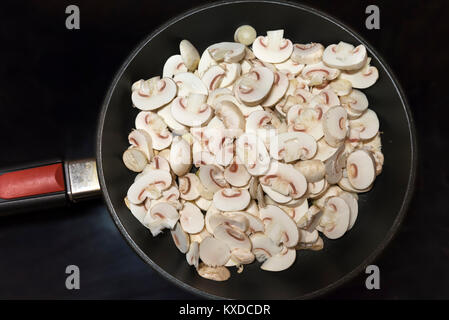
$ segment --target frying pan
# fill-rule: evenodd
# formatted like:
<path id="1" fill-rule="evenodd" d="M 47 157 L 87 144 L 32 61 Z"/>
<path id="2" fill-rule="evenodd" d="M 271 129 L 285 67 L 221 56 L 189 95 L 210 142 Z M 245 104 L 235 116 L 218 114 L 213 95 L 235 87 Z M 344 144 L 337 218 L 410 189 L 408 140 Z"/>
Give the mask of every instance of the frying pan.
<path id="1" fill-rule="evenodd" d="M 415 131 L 410 110 L 403 92 L 391 71 L 383 60 L 365 40 L 345 25 L 326 14 L 302 5 L 287 2 L 271 1 L 235 1 L 215 3 L 194 9 L 172 19 L 149 35 L 130 55 L 119 69 L 105 97 L 98 124 L 96 164 L 98 171 L 98 182 L 111 216 L 124 238 L 140 257 L 162 275 L 182 288 L 206 298 L 245 299 L 302 299 L 320 296 L 350 280 L 372 262 L 392 239 L 402 221 L 412 195 L 416 166 L 416 148 Z M 295 43 L 321 42 L 326 45 L 340 41 L 365 44 L 372 59 L 371 64 L 379 69 L 379 80 L 374 86 L 364 91 L 368 96 L 371 108 L 375 110 L 380 120 L 385 161 L 383 172 L 377 179 L 374 188 L 369 192 L 359 196 L 359 216 L 354 228 L 342 238 L 334 241 L 325 239 L 324 250 L 317 252 L 299 250 L 295 264 L 286 271 L 275 273 L 262 271 L 257 263 L 246 266 L 243 273 L 237 274 L 234 269 L 230 279 L 225 282 L 214 282 L 199 277 L 193 268 L 188 266 L 184 255 L 177 250 L 168 232 L 153 238 L 145 227 L 134 218 L 125 205 L 123 199 L 135 177 L 123 164 L 121 158 L 123 152 L 128 146 L 127 135 L 133 127 L 138 110 L 131 108 L 130 93 L 131 84 L 136 80 L 161 74 L 163 64 L 168 57 L 178 52 L 181 39 L 188 39 L 202 52 L 211 42 L 232 41 L 234 30 L 242 24 L 252 25 L 259 33 L 280 28 L 285 29 L 285 35 Z M 96 163 L 82 162 L 55 165 L 49 175 L 53 178 L 54 186 L 37 193 L 22 194 L 11 201 L 0 201 L 0 211 L 12 211 L 34 204 L 45 205 L 61 202 L 68 190 L 72 200 L 90 196 L 89 187 L 97 185 L 96 175 L 92 178 Z M 73 182 L 77 180 L 79 186 L 86 167 L 90 173 L 90 182 L 74 191 Z M 22 180 L 27 180 L 27 174 L 22 172 Z M 60 180 L 61 175 L 65 177 L 65 183 Z M 42 170 L 41 166 L 30 170 Z"/>

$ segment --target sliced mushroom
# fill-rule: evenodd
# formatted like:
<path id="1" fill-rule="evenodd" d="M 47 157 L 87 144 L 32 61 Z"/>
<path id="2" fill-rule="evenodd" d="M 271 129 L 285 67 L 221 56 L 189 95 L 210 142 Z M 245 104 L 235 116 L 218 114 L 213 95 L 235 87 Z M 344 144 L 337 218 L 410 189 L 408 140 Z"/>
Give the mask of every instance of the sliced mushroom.
<path id="1" fill-rule="evenodd" d="M 315 86 L 324 84 L 326 80 L 334 80 L 339 76 L 340 72 L 338 69 L 329 68 L 321 62 L 314 64 L 309 64 L 303 69 L 301 74 L 304 79 L 309 80 L 309 85 Z"/>
<path id="2" fill-rule="evenodd" d="M 187 141 L 183 139 L 179 136 L 176 136 L 173 140 L 170 152 L 169 163 L 170 161 L 170 166 L 174 173 L 179 176 L 182 176 L 186 174 L 190 171 L 192 164 L 192 158 L 190 146 Z"/>
<path id="3" fill-rule="evenodd" d="M 348 80 L 342 79 L 337 79 L 332 81 L 331 81 L 329 85 L 332 90 L 339 96 L 345 96 L 351 93 L 352 89 L 352 84 Z"/>
<path id="4" fill-rule="evenodd" d="M 254 67 L 251 71 L 245 74 L 238 79 L 234 85 L 234 90 L 237 98 L 241 100 L 245 104 L 252 106 L 259 104 L 269 93 L 273 85 L 274 81 L 274 73 L 269 69 L 265 67 Z"/>
<path id="5" fill-rule="evenodd" d="M 171 105 L 171 113 L 174 119 L 180 123 L 190 127 L 195 126 L 199 126 L 206 122 L 211 117 L 212 111 L 211 107 L 206 103 L 207 96 L 202 94 L 190 94 L 187 98 L 179 97 L 175 99 Z"/>
<path id="6" fill-rule="evenodd" d="M 356 150 L 348 156 L 346 164 L 347 172 L 349 181 L 354 188 L 359 189 L 365 189 L 369 187 L 373 182 L 376 176 L 375 163 L 373 157 L 369 151 L 361 150 Z"/>
<path id="7" fill-rule="evenodd" d="M 251 177 L 244 165 L 238 163 L 237 159 L 235 158 L 234 158 L 232 163 L 225 169 L 224 173 L 224 177 L 229 184 L 235 187 L 242 187 L 246 185 L 250 179 Z"/>
<path id="8" fill-rule="evenodd" d="M 143 80 L 140 81 L 140 85 L 134 86 L 131 97 L 134 106 L 141 110 L 153 110 L 158 108 L 171 102 L 176 95 L 177 89 L 175 82 L 170 78 L 165 78 L 155 77 L 145 81 Z"/>
<path id="9" fill-rule="evenodd" d="M 362 115 L 362 113 L 366 111 L 369 105 L 368 99 L 364 93 L 358 90 L 354 89 L 348 95 L 340 97 L 341 104 L 345 107 L 347 111 L 350 118 L 357 118 Z"/>
<path id="10" fill-rule="evenodd" d="M 263 262 L 281 252 L 281 247 L 277 245 L 268 237 L 264 234 L 260 232 L 251 235 L 250 238 L 252 245 L 252 251 L 256 258 L 258 262 Z"/>
<path id="11" fill-rule="evenodd" d="M 207 237 L 212 236 L 212 234 L 204 227 L 202 231 L 198 233 L 194 234 L 190 234 L 189 236 L 190 238 L 190 242 L 196 242 L 200 243 Z"/>
<path id="12" fill-rule="evenodd" d="M 230 277 L 230 273 L 229 271 L 226 267 L 222 266 L 212 267 L 207 265 L 203 263 L 201 263 L 197 269 L 198 274 L 202 277 L 210 280 L 217 281 L 225 281 L 229 279 Z"/>
<path id="13" fill-rule="evenodd" d="M 272 143 L 270 146 L 270 153 L 271 157 L 277 160 L 283 160 L 286 162 L 290 162 L 298 160 L 298 159 L 305 160 L 311 159 L 315 155 L 317 148 L 316 142 L 314 138 L 306 133 L 300 132 L 286 132 L 278 135 L 276 139 L 273 139 Z"/>
<path id="14" fill-rule="evenodd" d="M 202 77 L 203 75 L 211 66 L 216 65 L 217 65 L 217 62 L 213 59 L 208 50 L 205 50 L 202 54 L 199 62 L 197 71 L 199 76 Z"/>
<path id="15" fill-rule="evenodd" d="M 223 213 L 226 217 L 227 216 L 236 221 L 240 220 L 244 221 L 246 219 L 248 222 L 247 229 L 245 230 L 239 229 L 246 232 L 246 234 L 250 234 L 258 232 L 264 232 L 264 225 L 262 221 L 257 217 L 249 213 L 245 212 L 225 212 Z"/>
<path id="16" fill-rule="evenodd" d="M 307 44 L 295 44 L 293 48 L 293 53 L 292 51 L 291 59 L 297 63 L 304 64 L 315 64 L 321 61 L 322 56 L 324 51 L 324 46 L 319 43 L 311 43 Z"/>
<path id="17" fill-rule="evenodd" d="M 225 74 L 220 83 L 220 88 L 223 88 L 230 87 L 240 75 L 241 73 L 241 65 L 238 63 L 221 63 L 220 65 L 223 70 L 224 68 Z"/>
<path id="18" fill-rule="evenodd" d="M 352 45 L 341 41 L 338 45 L 334 44 L 329 46 L 324 50 L 323 57 L 323 62 L 327 65 L 331 67 L 343 70 L 357 70 L 361 68 L 365 65 L 367 57 L 367 52 L 365 46 L 361 45 L 355 47 Z"/>
<path id="19" fill-rule="evenodd" d="M 365 89 L 375 84 L 379 76 L 377 68 L 373 66 L 370 66 L 370 59 L 368 59 L 364 67 L 358 71 L 348 72 L 341 72 L 340 78 L 350 81 L 352 83 L 352 87 L 358 89 Z"/>
<path id="20" fill-rule="evenodd" d="M 324 247 L 324 243 L 321 237 L 318 237 L 317 241 L 313 243 L 300 243 L 294 248 L 297 250 L 307 250 L 318 251 L 323 249 Z"/>
<path id="21" fill-rule="evenodd" d="M 151 197 L 151 195 L 155 192 L 160 195 L 160 192 L 170 187 L 172 180 L 172 178 L 169 172 L 162 170 L 153 170 L 148 172 L 147 172 L 138 179 L 132 184 L 128 190 L 127 197 L 129 201 L 135 204 L 139 204 L 143 202 L 147 197 Z"/>
<path id="22" fill-rule="evenodd" d="M 295 199 L 302 197 L 305 193 L 307 189 L 307 182 L 304 176 L 301 172 L 297 170 L 291 165 L 273 161 L 268 172 L 264 176 L 260 178 L 260 182 L 262 185 L 266 185 L 270 187 L 275 191 L 280 193 L 286 196 L 290 196 Z"/>
<path id="23" fill-rule="evenodd" d="M 300 243 L 311 244 L 315 243 L 318 240 L 319 236 L 318 231 L 316 230 L 311 231 L 300 229 L 299 228 L 300 239 Z"/>
<path id="24" fill-rule="evenodd" d="M 245 129 L 245 119 L 241 111 L 238 106 L 233 103 L 229 101 L 221 101 L 216 105 L 215 109 L 215 113 L 218 118 L 223 121 L 224 124 L 227 129 L 233 130 L 234 134 L 239 136 Z"/>
<path id="25" fill-rule="evenodd" d="M 141 172 L 145 167 L 148 163 L 147 157 L 140 149 L 134 148 L 130 148 L 124 151 L 122 158 L 123 162 L 128 169 L 135 172 Z"/>
<path id="26" fill-rule="evenodd" d="M 315 182 L 317 182 L 323 179 L 325 175 L 325 166 L 323 162 L 319 160 L 308 160 L 304 161 L 298 161 L 295 165 L 294 167 L 302 173 L 306 179 L 308 183 Z"/>
<path id="27" fill-rule="evenodd" d="M 156 150 L 162 150 L 170 146 L 173 137 L 172 133 L 168 130 L 167 126 L 161 117 L 154 113 L 150 111 L 141 111 L 137 116 L 135 120 L 135 125 L 136 129 L 142 129 L 149 133 L 151 137 L 152 143 L 152 148 Z"/>
<path id="28" fill-rule="evenodd" d="M 322 196 L 315 200 L 314 205 L 322 209 L 324 208 L 328 199 L 335 196 L 339 196 L 343 191 L 339 186 L 336 186 L 334 185 L 329 188 L 326 191 Z"/>
<path id="29" fill-rule="evenodd" d="M 128 136 L 128 140 L 132 147 L 134 147 L 140 150 L 145 154 L 148 161 L 151 161 L 153 155 L 152 140 L 152 139 L 149 133 L 148 134 L 145 130 L 139 129 L 138 129 L 131 131 L 131 132 Z"/>
<path id="30" fill-rule="evenodd" d="M 183 253 L 187 253 L 189 250 L 190 245 L 191 245 L 189 236 L 182 228 L 180 224 L 181 223 L 176 223 L 176 224 L 173 230 L 171 230 L 171 235 L 174 242 L 177 248 Z"/>
<path id="31" fill-rule="evenodd" d="M 289 79 L 294 77 L 298 75 L 301 72 L 305 65 L 303 64 L 298 63 L 294 61 L 290 58 L 284 62 L 275 64 L 275 68 L 280 71 L 286 74 L 286 75 Z"/>
<path id="32" fill-rule="evenodd" d="M 296 250 L 285 247 L 283 247 L 281 252 L 268 259 L 262 264 L 261 268 L 262 270 L 276 272 L 285 270 L 289 268 L 294 262 L 296 258 Z"/>
<path id="33" fill-rule="evenodd" d="M 219 190 L 223 188 L 227 188 L 229 186 L 226 181 L 224 177 L 224 172 L 220 167 L 213 165 L 207 165 L 199 167 L 199 172 L 198 176 L 202 185 L 203 185 L 205 189 L 209 191 L 214 193 Z"/>
<path id="34" fill-rule="evenodd" d="M 173 229 L 177 222 L 179 218 L 178 211 L 174 207 L 169 204 L 165 202 L 159 202 L 152 206 L 147 214 L 144 219 L 143 224 L 148 228 L 149 228 L 153 236 L 157 235 L 165 228 Z"/>
<path id="35" fill-rule="evenodd" d="M 284 30 L 276 30 L 272 31 L 267 31 L 267 37 L 259 36 L 254 40 L 252 48 L 254 53 L 257 58 L 263 61 L 270 63 L 280 63 L 286 60 L 291 56 L 293 49 L 293 45 L 291 41 L 283 38 L 284 34 Z"/>
<path id="36" fill-rule="evenodd" d="M 245 249 L 250 251 L 252 246 L 250 241 L 248 237 L 245 233 L 231 227 L 227 225 L 222 224 L 217 226 L 214 230 L 214 234 L 215 238 L 222 241 L 226 243 L 232 252 L 236 249 Z"/>
<path id="37" fill-rule="evenodd" d="M 275 105 L 285 94 L 287 90 L 289 85 L 289 81 L 286 75 L 280 71 L 276 71 L 275 73 L 274 71 L 274 81 L 270 92 L 266 98 L 261 104 L 262 107 L 270 107 Z"/>
<path id="38" fill-rule="evenodd" d="M 159 169 L 164 170 L 170 172 L 170 165 L 167 159 L 163 157 L 159 154 L 159 155 L 153 157 L 153 159 L 151 163 L 145 168 L 143 172 L 145 173 L 146 172 L 155 169 Z"/>
<path id="39" fill-rule="evenodd" d="M 247 46 L 251 45 L 253 43 L 257 36 L 256 30 L 253 27 L 249 25 L 243 25 L 239 27 L 235 30 L 234 37 L 234 41 L 243 44 Z"/>
<path id="40" fill-rule="evenodd" d="M 338 186 L 345 191 L 355 193 L 363 193 L 367 192 L 371 190 L 373 186 L 373 184 L 364 189 L 358 189 L 354 188 L 347 177 L 343 177 L 338 183 Z"/>
<path id="41" fill-rule="evenodd" d="M 231 257 L 229 261 L 227 262 L 233 262 L 236 266 L 241 267 L 245 264 L 249 264 L 253 262 L 255 258 L 255 256 L 251 251 L 250 249 L 237 248 L 233 250 L 232 249 Z M 240 273 L 243 270 L 241 269 L 237 271 Z"/>
<path id="42" fill-rule="evenodd" d="M 325 161 L 326 180 L 332 185 L 339 182 L 343 175 L 343 168 L 345 167 L 346 163 L 347 154 L 344 152 L 346 148 L 342 144 L 337 150 L 330 158 Z"/>
<path id="43" fill-rule="evenodd" d="M 287 204 L 289 202 L 293 199 L 290 195 L 285 195 L 275 190 L 269 186 L 267 185 L 262 184 L 260 185 L 263 191 L 268 197 L 267 202 L 271 202 L 269 200 L 273 200 L 273 205 L 283 204 Z"/>
<path id="44" fill-rule="evenodd" d="M 237 211 L 245 209 L 248 205 L 250 201 L 250 196 L 247 190 L 241 189 L 234 189 L 226 188 L 215 192 L 213 199 L 213 203 L 216 208 L 222 211 Z"/>
<path id="45" fill-rule="evenodd" d="M 179 220 L 183 230 L 190 234 L 194 234 L 199 232 L 203 229 L 204 225 L 204 217 L 201 211 L 195 204 L 189 202 L 185 202 L 183 208 L 179 212 L 180 216 Z"/>
<path id="46" fill-rule="evenodd" d="M 325 161 L 334 155 L 338 148 L 328 145 L 324 138 L 321 138 L 317 143 L 317 151 L 313 159 L 320 160 L 324 162 Z"/>
<path id="47" fill-rule="evenodd" d="M 258 202 L 257 204 L 255 200 L 251 200 L 249 206 L 244 210 L 248 213 L 256 217 L 259 217 L 259 207 Z M 261 205 L 262 207 L 262 204 Z"/>
<path id="48" fill-rule="evenodd" d="M 188 96 L 193 93 L 193 94 L 197 94 L 208 95 L 208 89 L 199 77 L 192 73 L 188 72 L 183 72 L 185 73 L 180 73 L 175 75 L 173 79 L 178 87 L 178 97 L 184 97 Z"/>
<path id="49" fill-rule="evenodd" d="M 126 205 L 133 215 L 139 222 L 143 223 L 145 215 L 147 214 L 147 210 L 143 204 L 139 204 L 137 205 L 131 202 L 125 196 L 124 201 Z"/>
<path id="50" fill-rule="evenodd" d="M 324 214 L 321 220 L 320 224 L 324 222 L 324 228 L 323 232 L 326 237 L 330 239 L 337 239 L 343 236 L 348 229 L 350 218 L 350 210 L 348 205 L 342 198 L 338 197 L 332 197 L 327 200 L 326 205 L 324 209 Z"/>
<path id="51" fill-rule="evenodd" d="M 235 215 L 222 213 L 216 209 L 212 210 L 208 210 L 206 214 L 205 221 L 206 228 L 210 233 L 214 233 L 215 228 L 216 228 L 220 225 L 224 225 L 229 226 L 233 228 L 242 232 L 246 232 L 248 230 L 249 222 L 246 216 L 242 215 Z"/>
<path id="52" fill-rule="evenodd" d="M 303 107 L 302 105 L 297 105 L 290 108 L 288 112 L 287 116 L 289 123 L 288 132 L 301 132 L 311 135 L 316 141 L 322 138 L 324 134 L 322 123 L 321 119 L 322 119 L 323 112 L 322 108 L 318 107 L 312 108 Z M 292 119 L 295 115 L 296 117 Z"/>
<path id="53" fill-rule="evenodd" d="M 333 147 L 337 147 L 344 142 L 347 132 L 347 113 L 345 109 L 341 106 L 334 106 L 329 109 L 323 116 L 323 123 L 324 139 L 329 145 Z"/>
<path id="54" fill-rule="evenodd" d="M 263 142 L 256 134 L 247 133 L 242 135 L 237 139 L 236 144 L 236 153 L 240 161 L 245 165 L 247 170 L 251 175 L 256 176 L 265 174 L 268 170 L 270 165 L 270 157 Z"/>
<path id="55" fill-rule="evenodd" d="M 225 76 L 225 70 L 221 67 L 217 65 L 213 65 L 205 72 L 201 78 L 201 79 L 209 91 L 213 91 L 219 87 L 222 80 Z"/>
<path id="56" fill-rule="evenodd" d="M 343 192 L 338 196 L 341 198 L 346 202 L 350 210 L 350 218 L 349 223 L 348 230 L 352 229 L 358 216 L 358 202 L 355 194 L 347 192 Z"/>
<path id="57" fill-rule="evenodd" d="M 245 46 L 239 43 L 233 42 L 221 42 L 208 47 L 208 51 L 212 58 L 217 62 L 223 61 L 229 63 L 235 63 L 239 62 L 244 58 L 245 54 Z"/>
<path id="58" fill-rule="evenodd" d="M 260 217 L 265 224 L 265 234 L 277 244 L 283 243 L 287 247 L 293 247 L 297 244 L 299 240 L 299 236 L 298 229 L 294 220 L 286 213 L 278 207 L 271 205 L 267 205 L 266 207 L 260 209 Z"/>
<path id="59" fill-rule="evenodd" d="M 212 205 L 212 201 L 204 198 L 200 196 L 195 200 L 195 204 L 202 210 L 207 211 L 210 207 Z"/>
<path id="60" fill-rule="evenodd" d="M 170 57 L 169 57 L 165 63 L 163 69 L 163 75 L 164 79 L 166 77 L 171 78 L 175 75 L 182 72 L 188 72 L 187 68 L 184 63 L 182 58 L 181 55 L 174 55 Z"/>
<path id="61" fill-rule="evenodd" d="M 301 199 L 301 202 L 292 207 L 290 207 L 287 205 L 280 206 L 280 208 L 286 212 L 297 224 L 300 223 L 305 216 L 309 208 L 307 199 Z"/>
<path id="62" fill-rule="evenodd" d="M 187 253 L 186 254 L 186 259 L 189 265 L 192 265 L 196 267 L 194 268 L 198 268 L 199 266 L 199 243 L 197 242 L 191 242 Z"/>
<path id="63" fill-rule="evenodd" d="M 161 117 L 166 124 L 172 131 L 174 133 L 180 135 L 184 135 L 188 131 L 187 127 L 180 123 L 174 119 L 171 113 L 171 104 L 169 104 L 165 106 L 158 110 L 157 115 Z"/>
<path id="64" fill-rule="evenodd" d="M 197 68 L 200 58 L 199 54 L 197 50 L 192 44 L 192 43 L 187 40 L 182 40 L 179 45 L 180 54 L 184 63 L 186 67 L 189 71 L 193 71 Z"/>
<path id="65" fill-rule="evenodd" d="M 217 239 L 213 237 L 207 237 L 200 243 L 199 247 L 200 259 L 206 264 L 213 267 L 225 265 L 228 261 L 230 257 L 231 252 L 229 246 L 223 241 Z"/>
<path id="66" fill-rule="evenodd" d="M 178 177 L 179 187 L 180 197 L 185 200 L 194 200 L 200 197 L 200 191 L 199 189 L 201 184 L 199 179 L 195 174 L 191 173 L 187 173 L 186 175 Z"/>
<path id="67" fill-rule="evenodd" d="M 378 133 L 380 124 L 377 116 L 375 112 L 371 109 L 367 109 L 358 119 L 349 120 L 349 126 L 351 130 L 357 132 L 357 136 L 361 139 L 368 140 L 375 137 Z"/>
<path id="68" fill-rule="evenodd" d="M 258 106 L 248 106 L 238 101 L 235 96 L 231 94 L 227 94 L 221 95 L 214 99 L 213 106 L 217 105 L 222 102 L 228 101 L 233 104 L 237 106 L 240 110 L 244 117 L 247 117 L 254 112 L 257 111 L 263 110 L 263 109 L 260 105 Z"/>
<path id="69" fill-rule="evenodd" d="M 312 199 L 314 199 L 320 197 L 327 189 L 330 186 L 327 180 L 325 178 L 316 182 L 312 182 L 308 183 L 308 197 Z"/>

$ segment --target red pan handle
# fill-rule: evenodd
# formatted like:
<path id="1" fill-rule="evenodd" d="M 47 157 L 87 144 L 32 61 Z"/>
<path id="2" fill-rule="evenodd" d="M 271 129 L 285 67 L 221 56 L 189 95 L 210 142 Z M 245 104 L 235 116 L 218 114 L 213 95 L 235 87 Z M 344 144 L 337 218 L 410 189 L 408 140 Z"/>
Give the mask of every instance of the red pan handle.
<path id="1" fill-rule="evenodd" d="M 95 161 L 91 159 L 84 160 L 47 163 L 0 171 L 0 216 L 3 216 L 26 211 L 40 210 L 53 207 L 63 206 L 67 203 L 98 196 L 100 191 Z"/>

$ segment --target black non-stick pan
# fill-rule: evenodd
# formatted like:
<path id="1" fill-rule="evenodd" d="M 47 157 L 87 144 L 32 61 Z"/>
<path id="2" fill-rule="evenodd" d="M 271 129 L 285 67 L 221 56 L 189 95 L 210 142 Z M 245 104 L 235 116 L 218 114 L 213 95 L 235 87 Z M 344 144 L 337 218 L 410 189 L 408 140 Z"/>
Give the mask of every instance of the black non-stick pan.
<path id="1" fill-rule="evenodd" d="M 349 28 L 325 14 L 310 8 L 296 4 L 276 1 L 242 1 L 238 2 L 221 2 L 194 9 L 171 20 L 149 35 L 126 60 L 117 73 L 106 96 L 99 120 L 97 142 L 97 163 L 99 182 L 107 205 L 114 221 L 125 239 L 141 258 L 166 278 L 183 288 L 206 298 L 259 299 L 278 299 L 311 298 L 321 295 L 351 279 L 373 261 L 391 240 L 401 223 L 412 195 L 416 164 L 416 143 L 412 117 L 404 95 L 397 81 L 386 64 L 366 41 Z M 128 146 L 127 135 L 133 127 L 137 110 L 131 107 L 131 84 L 136 80 L 162 74 L 162 65 L 168 57 L 178 52 L 181 39 L 188 39 L 202 52 L 209 44 L 222 41 L 232 41 L 234 30 L 242 24 L 249 24 L 260 32 L 281 28 L 285 30 L 285 36 L 295 43 L 320 42 L 326 45 L 341 41 L 365 44 L 372 59 L 371 64 L 379 69 L 379 79 L 375 86 L 365 90 L 370 102 L 370 107 L 375 110 L 380 119 L 385 163 L 382 174 L 377 178 L 374 188 L 368 193 L 360 195 L 359 206 L 359 216 L 354 228 L 337 241 L 325 240 L 324 250 L 317 252 L 299 250 L 294 266 L 283 272 L 273 273 L 262 271 L 257 263 L 245 267 L 244 273 L 238 274 L 233 270 L 230 280 L 223 282 L 214 282 L 199 277 L 194 269 L 188 266 L 184 255 L 178 251 L 167 232 L 155 238 L 134 218 L 125 205 L 123 199 L 135 176 L 122 164 L 122 153 Z M 28 199 L 24 197 L 21 205 L 27 204 Z"/>

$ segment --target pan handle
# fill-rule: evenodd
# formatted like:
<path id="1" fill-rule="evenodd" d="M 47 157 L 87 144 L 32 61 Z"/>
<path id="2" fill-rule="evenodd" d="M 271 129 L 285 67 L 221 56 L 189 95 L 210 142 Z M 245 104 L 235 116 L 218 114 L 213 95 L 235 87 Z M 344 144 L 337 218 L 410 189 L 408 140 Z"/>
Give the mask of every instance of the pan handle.
<path id="1" fill-rule="evenodd" d="M 55 207 L 63 206 L 69 203 L 97 197 L 100 195 L 100 189 L 96 167 L 96 163 L 94 159 L 82 159 L 84 160 L 67 161 L 63 161 L 35 164 L 30 166 L 17 168 L 11 168 L 6 170 L 0 171 L 0 216 L 5 216 L 17 213 L 32 211 Z"/>

